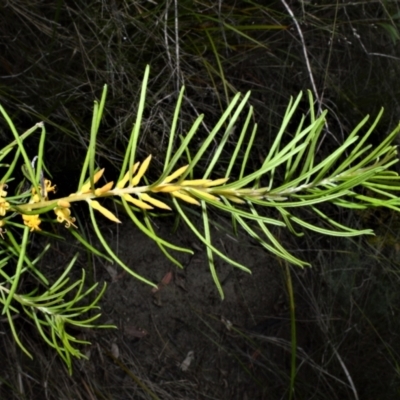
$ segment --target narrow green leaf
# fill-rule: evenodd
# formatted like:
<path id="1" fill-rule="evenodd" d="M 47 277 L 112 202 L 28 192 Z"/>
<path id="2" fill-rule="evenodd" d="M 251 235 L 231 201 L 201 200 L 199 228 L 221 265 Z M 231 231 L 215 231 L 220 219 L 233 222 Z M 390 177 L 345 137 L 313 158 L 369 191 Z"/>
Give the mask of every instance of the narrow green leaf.
<path id="1" fill-rule="evenodd" d="M 203 235 L 199 232 L 195 226 L 189 219 L 183 211 L 179 204 L 179 202 L 175 199 L 173 199 L 176 208 L 182 218 L 188 226 L 192 231 L 205 246 L 209 246 L 212 251 L 219 256 L 224 260 L 230 264 L 246 272 L 251 273 L 249 269 L 243 265 L 231 259 L 225 255 L 221 252 L 205 239 Z"/>
<path id="2" fill-rule="evenodd" d="M 170 162 L 171 157 L 173 148 L 175 142 L 176 130 L 178 124 L 178 120 L 182 104 L 184 94 L 185 90 L 185 87 L 183 86 L 180 91 L 178 99 L 176 104 L 172 122 L 171 127 L 169 131 L 169 137 L 167 149 L 163 168 L 164 173 L 166 169 Z"/>
<path id="3" fill-rule="evenodd" d="M 207 179 L 211 173 L 214 169 L 215 165 L 218 161 L 224 147 L 231 133 L 235 126 L 235 124 L 241 113 L 243 109 L 247 103 L 250 96 L 251 92 L 247 92 L 245 96 L 242 100 L 238 106 L 229 122 L 228 126 L 225 133 L 223 137 L 220 141 L 214 153 L 206 171 L 204 175 L 203 174 L 203 179 Z"/>
<path id="4" fill-rule="evenodd" d="M 29 228 L 25 226 L 23 233 L 21 244 L 21 249 L 17 263 L 15 275 L 9 292 L 6 300 L 3 307 L 2 314 L 3 315 L 7 312 L 11 302 L 13 299 L 15 293 L 18 286 L 24 261 L 26 250 L 28 244 Z"/>
<path id="5" fill-rule="evenodd" d="M 142 224 L 130 207 L 128 203 L 123 199 L 122 198 L 122 203 L 127 213 L 136 226 L 145 234 L 154 241 L 158 242 L 162 245 L 173 250 L 174 250 L 191 254 L 193 254 L 192 250 L 177 246 L 170 243 L 166 241 L 154 234 L 150 230 L 146 228 L 146 226 Z"/>
<path id="6" fill-rule="evenodd" d="M 189 165 L 188 170 L 181 176 L 181 180 L 184 180 L 191 171 L 196 165 L 200 159 L 207 150 L 211 143 L 222 126 L 225 122 L 230 116 L 232 111 L 236 105 L 240 98 L 240 93 L 237 93 L 213 129 L 205 140 L 202 145 L 193 158 Z"/>
<path id="7" fill-rule="evenodd" d="M 216 286 L 222 300 L 224 299 L 224 293 L 216 271 L 213 254 L 213 252 L 210 247 L 212 242 L 211 241 L 211 236 L 208 217 L 207 212 L 206 203 L 203 201 L 201 201 L 202 212 L 204 231 L 204 238 L 207 244 L 206 249 L 209 266 L 213 280 Z"/>

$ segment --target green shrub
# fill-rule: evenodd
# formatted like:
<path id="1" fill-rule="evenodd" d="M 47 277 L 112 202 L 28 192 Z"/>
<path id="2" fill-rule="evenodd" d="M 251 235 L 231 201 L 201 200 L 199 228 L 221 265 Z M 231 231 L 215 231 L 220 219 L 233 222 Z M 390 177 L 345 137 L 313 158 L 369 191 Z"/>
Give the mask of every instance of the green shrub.
<path id="1" fill-rule="evenodd" d="M 322 207 L 325 202 L 341 208 L 364 209 L 371 207 L 385 207 L 398 211 L 399 200 L 393 192 L 400 190 L 399 176 L 389 169 L 398 161 L 396 147 L 392 143 L 400 128 L 396 128 L 377 147 L 367 143 L 382 114 L 382 110 L 365 133 L 361 133 L 367 122 L 367 116 L 358 124 L 339 147 L 325 158 L 319 160 L 317 149 L 322 142 L 327 113 L 315 114 L 313 96 L 308 92 L 309 114 L 298 118 L 296 112 L 303 94 L 290 101 L 274 141 L 260 167 L 250 171 L 249 162 L 258 125 L 252 124 L 253 108 L 248 105 L 250 94 L 237 94 L 201 146 L 191 146 L 203 119 L 201 114 L 186 134 L 176 132 L 185 89 L 180 92 L 168 137 L 168 143 L 161 173 L 152 184 L 146 177 L 151 161 L 151 154 L 143 161 L 137 161 L 137 150 L 149 73 L 148 66 L 143 81 L 138 113 L 116 182 L 99 183 L 105 173 L 96 150 L 96 139 L 105 106 L 107 90 L 105 86 L 100 102 L 95 102 L 89 143 L 76 192 L 66 197 L 56 197 L 54 184 L 45 177 L 44 149 L 46 142 L 46 130 L 42 122 L 20 135 L 4 109 L 0 110 L 14 137 L 13 141 L 1 150 L 0 158 L 6 171 L 1 180 L 0 204 L 2 245 L 0 299 L 15 340 L 27 355 L 32 356 L 20 340 L 12 316 L 22 312 L 33 321 L 44 341 L 56 350 L 71 370 L 71 357 L 85 357 L 78 346 L 85 343 L 69 333 L 71 327 L 92 328 L 100 314 L 84 317 L 96 309 L 105 286 L 88 302 L 88 296 L 96 290 L 97 284 L 86 287 L 84 269 L 80 279 L 70 284 L 68 276 L 76 260 L 76 254 L 56 282 L 50 283 L 37 266 L 42 254 L 33 259 L 27 250 L 33 233 L 50 231 L 44 227 L 60 223 L 91 252 L 116 263 L 140 281 L 155 287 L 146 277 L 139 275 L 119 258 L 108 245 L 97 222 L 97 212 L 116 223 L 120 220 L 100 200 L 107 198 L 117 203 L 139 229 L 156 242 L 163 253 L 179 267 L 183 266 L 172 252 L 192 252 L 166 241 L 156 235 L 152 225 L 152 215 L 175 212 L 205 246 L 213 280 L 222 299 L 224 295 L 214 263 L 214 257 L 219 256 L 235 267 L 250 273 L 248 268 L 223 254 L 213 245 L 210 227 L 209 208 L 215 208 L 231 217 L 234 233 L 241 227 L 265 249 L 287 262 L 303 267 L 308 263 L 293 256 L 273 234 L 271 227 L 289 229 L 294 235 L 301 236 L 304 230 L 312 230 L 320 234 L 347 237 L 373 233 L 371 229 L 359 230 L 340 224 L 329 216 Z M 76 202 L 87 202 L 87 215 L 103 248 L 101 251 L 91 246 L 80 234 L 70 206 Z M 36 156 L 31 160 L 26 149 L 28 137 L 40 130 L 40 141 Z M 221 162 L 221 156 L 234 130 L 240 132 L 229 162 Z M 37 287 L 28 292 L 20 285 L 22 274 L 33 274 L 37 280 Z M 8 186 L 16 177 L 20 165 L 26 180 L 18 185 L 13 194 L 8 193 Z M 308 209 L 316 218 L 313 224 L 297 214 L 299 209 Z M 193 207 L 199 210 L 203 226 L 191 218 L 189 211 Z"/>

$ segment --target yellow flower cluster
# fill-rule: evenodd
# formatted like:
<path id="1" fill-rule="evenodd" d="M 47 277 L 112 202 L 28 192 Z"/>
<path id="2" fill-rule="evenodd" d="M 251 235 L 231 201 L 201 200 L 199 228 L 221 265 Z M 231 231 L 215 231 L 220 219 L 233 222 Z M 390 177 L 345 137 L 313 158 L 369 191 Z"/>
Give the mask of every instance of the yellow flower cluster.
<path id="1" fill-rule="evenodd" d="M 43 200 L 48 200 L 48 194 L 52 192 L 56 192 L 56 185 L 53 186 L 50 180 L 45 179 L 43 186 L 39 188 L 39 194 L 34 187 L 32 190 L 32 196 L 29 204 L 38 203 Z M 41 220 L 39 214 L 22 214 L 22 218 L 25 225 L 30 228 L 30 231 L 39 231 L 41 230 L 39 226 L 41 224 Z M 28 209 L 27 211 L 32 211 Z"/>
<path id="2" fill-rule="evenodd" d="M 74 223 L 76 218 L 71 218 L 70 203 L 64 201 L 59 201 L 54 209 L 54 211 L 57 217 L 57 221 L 61 223 L 65 222 L 65 225 L 68 229 L 71 225 L 75 227 Z M 41 201 L 48 201 L 48 193 L 56 193 L 56 185 L 52 185 L 50 180 L 45 179 L 43 187 L 39 187 L 40 193 L 37 193 L 36 189 L 32 187 L 32 196 L 29 204 L 39 203 Z M 41 230 L 39 226 L 41 224 L 41 220 L 39 214 L 22 214 L 22 218 L 25 225 L 30 228 L 30 231 L 39 231 Z"/>
<path id="3" fill-rule="evenodd" d="M 141 187 L 137 187 L 149 167 L 151 160 L 151 154 L 142 162 L 135 163 L 132 167 L 114 187 L 114 182 L 109 182 L 99 188 L 94 187 L 103 175 L 104 169 L 97 171 L 92 178 L 86 181 L 77 193 L 73 193 L 69 197 L 59 200 L 53 209 L 59 223 L 65 223 L 65 228 L 75 227 L 75 218 L 71 217 L 70 202 L 86 200 L 91 208 L 96 210 L 112 221 L 119 223 L 120 221 L 112 212 L 100 204 L 95 198 L 98 197 L 119 196 L 135 206 L 143 210 L 149 210 L 155 207 L 166 210 L 172 210 L 167 204 L 151 196 L 152 193 L 168 193 L 173 197 L 195 205 L 200 205 L 200 200 L 213 201 L 219 201 L 221 195 L 233 201 L 242 202 L 241 193 L 223 189 L 222 185 L 227 182 L 228 178 L 223 178 L 214 180 L 208 179 L 202 179 L 184 180 L 183 176 L 188 167 L 188 165 L 179 168 L 164 179 L 160 184 Z M 56 186 L 46 179 L 39 189 L 39 194 L 34 187 L 29 204 L 37 203 L 34 209 L 39 209 L 39 203 L 48 201 L 48 194 L 56 191 Z M 36 214 L 28 207 L 23 208 L 30 213 L 21 213 L 25 225 L 29 227 L 31 231 L 39 231 L 41 222 L 39 210 Z M 6 194 L 2 186 L 0 190 L 0 215 L 3 217 L 10 205 L 3 199 Z"/>

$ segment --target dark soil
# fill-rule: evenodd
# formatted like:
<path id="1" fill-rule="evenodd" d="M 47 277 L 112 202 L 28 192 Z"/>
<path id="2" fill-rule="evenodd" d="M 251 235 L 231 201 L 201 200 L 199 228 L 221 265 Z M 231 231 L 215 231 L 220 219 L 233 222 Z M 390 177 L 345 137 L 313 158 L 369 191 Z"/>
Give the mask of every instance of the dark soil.
<path id="1" fill-rule="evenodd" d="M 226 298 L 222 301 L 212 280 L 205 252 L 185 227 L 174 235 L 168 223 L 158 221 L 158 235 L 176 244 L 194 249 L 196 254 L 182 258 L 185 268 L 181 270 L 170 263 L 155 244 L 127 221 L 118 230 L 117 235 L 110 237 L 110 241 L 120 257 L 136 272 L 157 283 L 172 277 L 168 284 L 160 284 L 160 289 L 154 293 L 151 288 L 138 282 L 135 278 L 110 265 L 96 265 L 97 280 L 110 282 L 102 303 L 104 321 L 117 325 L 120 330 L 105 333 L 96 331 L 93 342 L 98 341 L 123 364 L 137 363 L 142 373 L 140 379 L 148 380 L 160 390 L 171 393 L 175 399 L 223 399 L 263 398 L 262 393 L 268 389 L 262 385 L 254 364 L 256 348 L 240 337 L 240 332 L 268 334 L 268 322 L 274 325 L 274 317 L 282 313 L 282 283 L 279 264 L 259 247 L 241 239 L 235 240 L 220 232 L 214 232 L 214 242 L 230 257 L 248 266 L 253 271 L 251 275 L 234 268 L 223 261 L 216 260 L 217 270 Z M 120 374 L 120 379 L 112 382 L 114 394 L 132 385 L 132 379 L 116 365 L 113 369 L 116 375 Z M 186 371 L 182 364 L 189 353 L 193 351 L 194 357 Z M 289 316 L 280 315 L 282 321 Z"/>

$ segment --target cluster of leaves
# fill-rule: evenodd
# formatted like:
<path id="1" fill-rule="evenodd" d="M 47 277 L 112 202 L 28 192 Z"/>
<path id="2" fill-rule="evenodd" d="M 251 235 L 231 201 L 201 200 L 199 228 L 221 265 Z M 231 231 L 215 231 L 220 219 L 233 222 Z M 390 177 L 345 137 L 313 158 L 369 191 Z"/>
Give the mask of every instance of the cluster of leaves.
<path id="1" fill-rule="evenodd" d="M 253 108 L 249 106 L 232 155 L 222 176 L 209 178 L 221 164 L 220 157 L 248 102 L 250 93 L 243 97 L 238 93 L 233 99 L 202 145 L 192 154 L 190 145 L 202 122 L 203 114 L 198 117 L 187 134 L 177 134 L 178 121 L 184 95 L 184 88 L 180 92 L 169 133 L 169 139 L 161 175 L 151 184 L 145 176 L 151 161 L 151 155 L 142 162 L 136 160 L 138 142 L 149 75 L 148 66 L 145 71 L 137 117 L 128 143 L 118 179 L 96 187 L 105 172 L 96 165 L 97 137 L 108 91 L 106 86 L 100 102 L 95 102 L 89 145 L 76 192 L 66 197 L 55 198 L 55 187 L 44 175 L 44 150 L 46 130 L 41 122 L 20 136 L 4 108 L 0 110 L 12 133 L 15 140 L 3 149 L 0 155 L 1 160 L 14 151 L 13 162 L 4 166 L 7 171 L 1 180 L 0 202 L 2 245 L 0 300 L 16 341 L 29 354 L 20 341 L 13 322 L 13 315 L 22 309 L 35 323 L 46 343 L 55 348 L 71 369 L 71 356 L 84 357 L 74 345 L 83 343 L 67 333 L 66 326 L 92 327 L 99 314 L 83 320 L 83 315 L 93 310 L 104 291 L 105 286 L 93 301 L 79 305 L 97 286 L 85 290 L 85 272 L 79 281 L 69 285 L 67 276 L 75 261 L 75 256 L 58 280 L 51 285 L 36 266 L 41 256 L 32 261 L 26 252 L 31 232 L 39 231 L 43 216 L 52 211 L 56 216 L 56 222 L 61 223 L 92 252 L 112 260 L 138 279 L 150 285 L 154 284 L 128 267 L 108 245 L 97 222 L 95 210 L 114 222 L 120 222 L 117 216 L 99 202 L 103 198 L 110 198 L 121 205 L 134 224 L 154 241 L 171 261 L 183 267 L 170 251 L 191 252 L 166 241 L 155 234 L 149 211 L 176 212 L 204 245 L 208 256 L 211 275 L 222 298 L 223 292 L 214 263 L 216 255 L 243 271 L 251 272 L 247 267 L 229 258 L 214 246 L 211 236 L 210 207 L 220 210 L 232 218 L 234 233 L 240 226 L 272 254 L 300 267 L 307 264 L 287 251 L 271 231 L 271 226 L 287 228 L 295 235 L 304 234 L 297 229 L 309 229 L 325 235 L 348 236 L 372 234 L 372 230 L 357 230 L 338 223 L 320 209 L 319 204 L 328 202 L 340 207 L 361 209 L 382 206 L 399 211 L 399 199 L 391 192 L 400 190 L 399 177 L 389 168 L 398 161 L 396 147 L 392 143 L 399 130 L 399 126 L 374 148 L 366 142 L 380 120 L 381 112 L 364 135 L 358 135 L 369 119 L 362 120 L 339 147 L 323 160 L 317 160 L 317 149 L 326 121 L 326 111 L 316 116 L 312 95 L 308 94 L 309 114 L 301 118 L 286 145 L 282 138 L 287 133 L 303 94 L 290 100 L 279 131 L 262 165 L 254 171 L 248 171 L 248 164 L 257 131 L 257 123 L 251 127 Z M 90 220 L 106 254 L 90 246 L 80 234 L 71 213 L 71 203 L 83 201 L 87 203 Z M 21 157 L 25 174 L 30 182 L 28 190 L 19 190 L 13 197 L 7 194 L 7 183 L 11 181 Z M 38 295 L 39 288 L 25 295 L 19 284 L 22 274 L 32 272 L 47 289 Z M 41 135 L 37 158 L 30 160 L 24 145 L 24 140 L 40 127 Z M 324 224 L 312 224 L 296 216 L 292 210 L 298 208 L 309 208 Z M 202 230 L 189 216 L 187 207 L 199 207 L 203 224 Z M 207 153 L 212 152 L 202 177 L 195 178 L 195 168 Z M 278 212 L 274 218 L 265 214 L 266 209 Z M 223 132 L 216 147 L 212 147 L 221 131 Z M 234 170 L 239 171 L 236 179 L 230 178 Z M 20 239 L 13 233 L 22 229 Z M 278 180 L 278 167 L 282 172 Z M 20 214 L 23 224 L 17 221 Z"/>

